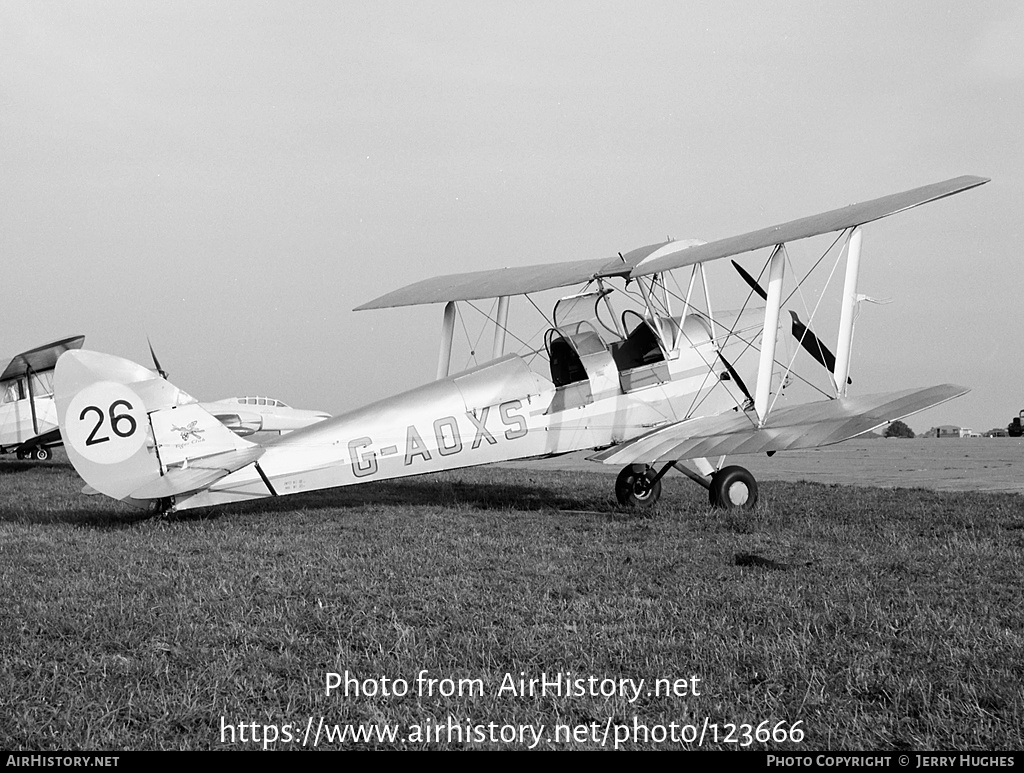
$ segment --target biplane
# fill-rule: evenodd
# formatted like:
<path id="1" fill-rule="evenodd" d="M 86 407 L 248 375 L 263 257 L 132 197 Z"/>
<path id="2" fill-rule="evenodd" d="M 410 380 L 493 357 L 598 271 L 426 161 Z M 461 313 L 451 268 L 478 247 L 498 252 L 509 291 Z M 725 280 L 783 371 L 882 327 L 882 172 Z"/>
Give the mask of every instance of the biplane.
<path id="1" fill-rule="evenodd" d="M 863 226 L 884 217 L 982 185 L 986 178 L 963 176 L 713 242 L 666 240 L 610 257 L 449 275 L 418 282 L 359 306 L 358 310 L 444 303 L 437 379 L 422 386 L 257 445 L 231 432 L 193 400 L 156 373 L 122 358 L 90 351 L 68 351 L 56 365 L 56 398 L 61 430 L 70 459 L 90 489 L 130 503 L 164 510 L 203 507 L 484 464 L 594 449 L 593 461 L 620 467 L 614 491 L 623 505 L 646 507 L 657 501 L 665 474 L 674 469 L 707 489 L 710 503 L 722 508 L 751 507 L 757 502 L 757 482 L 747 469 L 725 461 L 731 456 L 780 452 L 839 443 L 966 393 L 967 388 L 949 384 L 878 394 L 849 394 L 854 323 L 863 297 L 858 291 Z M 818 309 L 792 308 L 811 272 L 797 276 L 786 244 L 833 232 L 839 236 L 814 265 L 832 263 L 829 281 L 844 264 L 835 352 L 814 332 Z M 570 287 L 579 291 L 556 300 L 541 342 L 524 353 L 506 353 L 509 299 Z M 452 374 L 451 357 L 458 304 L 491 301 L 492 359 Z M 736 310 L 713 309 L 705 268 L 714 262 L 761 251 L 768 250 L 759 271 L 734 263 L 747 300 Z M 794 380 L 797 358 L 825 380 L 819 398 L 796 404 L 780 400 Z M 632 307 L 615 306 L 624 297 Z"/>
<path id="2" fill-rule="evenodd" d="M 53 396 L 54 369 L 59 356 L 69 350 L 82 348 L 85 336 L 73 336 L 46 344 L 16 355 L 9 360 L 0 376 L 0 453 L 14 452 L 19 459 L 49 460 L 52 455 L 51 449 L 61 443 L 57 417 L 57 411 Z"/>

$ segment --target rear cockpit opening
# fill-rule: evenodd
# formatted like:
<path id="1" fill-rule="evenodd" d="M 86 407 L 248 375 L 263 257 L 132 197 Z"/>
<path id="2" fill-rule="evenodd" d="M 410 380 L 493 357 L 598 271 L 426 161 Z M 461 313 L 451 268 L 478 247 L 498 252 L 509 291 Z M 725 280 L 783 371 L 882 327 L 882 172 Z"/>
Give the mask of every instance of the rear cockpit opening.
<path id="1" fill-rule="evenodd" d="M 565 327 L 549 329 L 546 335 L 546 346 L 548 354 L 552 380 L 557 387 L 588 380 L 588 374 L 583 359 L 608 350 L 608 346 L 598 332 L 588 322 L 578 322 Z"/>

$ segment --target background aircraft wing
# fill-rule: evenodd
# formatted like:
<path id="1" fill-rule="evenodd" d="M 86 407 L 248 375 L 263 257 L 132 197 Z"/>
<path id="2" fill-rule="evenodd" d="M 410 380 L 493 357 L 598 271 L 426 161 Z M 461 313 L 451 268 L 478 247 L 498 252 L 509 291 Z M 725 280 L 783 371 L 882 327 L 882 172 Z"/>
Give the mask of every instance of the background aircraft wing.
<path id="1" fill-rule="evenodd" d="M 633 440 L 591 456 L 591 460 L 616 465 L 699 458 L 710 458 L 725 455 L 770 452 L 824 446 L 847 440 L 969 392 L 966 387 L 947 384 L 927 388 L 822 401 L 776 409 L 771 413 L 767 424 L 760 428 L 753 424 L 750 416 L 735 412 L 678 422 L 661 427 Z"/>
<path id="2" fill-rule="evenodd" d="M 982 185 L 990 179 L 974 176 L 963 176 L 878 198 L 770 227 L 700 245 L 668 251 L 664 249 L 642 261 L 633 268 L 631 275 L 635 277 L 658 273 L 818 235 L 838 231 L 877 220 L 896 213 Z"/>
<path id="3" fill-rule="evenodd" d="M 26 452 L 32 451 L 39 446 L 48 446 L 62 443 L 59 428 L 56 427 L 48 431 L 34 436 L 24 441 L 17 445 L 19 451 Z"/>
<path id="4" fill-rule="evenodd" d="M 58 357 L 66 351 L 73 349 L 81 349 L 84 341 L 84 336 L 74 336 L 50 343 L 19 354 L 13 357 L 0 376 L 0 381 L 11 379 L 24 376 L 30 371 L 37 372 L 54 369 Z"/>

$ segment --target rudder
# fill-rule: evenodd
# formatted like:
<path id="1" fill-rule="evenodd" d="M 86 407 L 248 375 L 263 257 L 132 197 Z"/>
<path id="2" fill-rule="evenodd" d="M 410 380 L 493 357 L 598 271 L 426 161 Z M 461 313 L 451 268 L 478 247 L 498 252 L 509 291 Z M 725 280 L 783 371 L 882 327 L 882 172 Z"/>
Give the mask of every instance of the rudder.
<path id="1" fill-rule="evenodd" d="M 77 472 L 91 488 L 113 498 L 144 507 L 148 500 L 172 496 L 207 486 L 216 479 L 255 460 L 261 449 L 237 436 L 200 407 L 193 398 L 152 371 L 126 359 L 87 350 L 65 352 L 58 361 L 55 369 L 54 388 L 60 429 L 67 453 Z M 217 458 L 217 464 L 206 467 L 201 460 Z M 206 474 L 197 475 L 197 468 L 209 470 Z"/>

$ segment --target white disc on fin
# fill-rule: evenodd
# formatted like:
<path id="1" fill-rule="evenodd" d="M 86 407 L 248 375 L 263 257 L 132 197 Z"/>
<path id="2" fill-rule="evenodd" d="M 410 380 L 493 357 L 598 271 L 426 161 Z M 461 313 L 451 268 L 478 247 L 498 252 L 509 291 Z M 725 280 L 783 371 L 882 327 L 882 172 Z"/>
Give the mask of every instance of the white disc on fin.
<path id="1" fill-rule="evenodd" d="M 115 464 L 127 460 L 140 449 L 145 442 L 148 432 L 148 421 L 142 399 L 132 390 L 123 384 L 110 381 L 104 381 L 91 384 L 75 395 L 70 402 L 64 421 L 65 438 L 77 453 L 89 461 L 99 464 Z"/>

